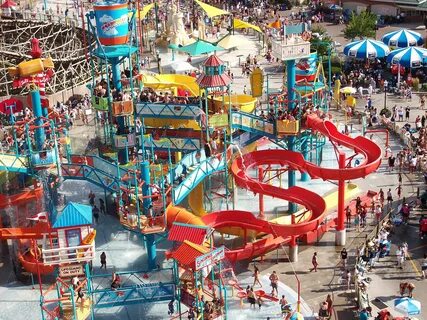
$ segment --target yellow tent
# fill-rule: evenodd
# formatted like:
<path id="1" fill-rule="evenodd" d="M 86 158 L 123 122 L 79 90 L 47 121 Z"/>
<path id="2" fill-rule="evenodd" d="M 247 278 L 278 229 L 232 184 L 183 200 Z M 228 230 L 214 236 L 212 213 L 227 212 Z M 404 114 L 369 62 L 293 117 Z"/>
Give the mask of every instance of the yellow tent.
<path id="1" fill-rule="evenodd" d="M 215 7 L 207 4 L 201 1 L 197 0 L 195 0 L 196 3 L 201 6 L 201 7 L 206 13 L 209 18 L 210 18 L 221 15 L 227 15 L 231 14 L 229 12 Z"/>
<path id="2" fill-rule="evenodd" d="M 238 29 L 251 28 L 256 31 L 262 33 L 262 30 L 257 26 L 246 22 L 238 19 L 233 19 L 233 25 L 234 29 Z"/>

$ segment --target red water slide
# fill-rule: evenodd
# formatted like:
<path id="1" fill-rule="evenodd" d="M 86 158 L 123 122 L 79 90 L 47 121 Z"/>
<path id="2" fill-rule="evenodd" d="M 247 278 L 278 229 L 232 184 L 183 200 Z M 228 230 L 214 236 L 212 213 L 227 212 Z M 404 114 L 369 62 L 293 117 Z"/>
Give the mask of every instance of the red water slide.
<path id="1" fill-rule="evenodd" d="M 239 227 L 245 230 L 254 230 L 260 233 L 270 234 L 274 237 L 259 240 L 254 243 L 246 244 L 244 248 L 227 251 L 228 258 L 234 261 L 250 258 L 272 250 L 288 240 L 290 236 L 298 236 L 317 229 L 320 224 L 324 219 L 326 204 L 322 197 L 315 193 L 306 189 L 295 186 L 288 189 L 283 189 L 260 181 L 247 175 L 248 169 L 265 165 L 275 165 L 286 166 L 290 169 L 306 172 L 313 178 L 320 178 L 326 180 L 344 180 L 361 178 L 375 171 L 381 163 L 381 150 L 375 143 L 368 139 L 360 136 L 355 138 L 350 137 L 339 132 L 333 123 L 329 121 L 324 121 L 315 116 L 309 116 L 307 120 L 307 126 L 329 138 L 333 144 L 344 146 L 364 156 L 364 160 L 359 167 L 342 169 L 332 168 L 322 168 L 306 161 L 300 153 L 284 150 L 267 150 L 251 152 L 233 161 L 231 168 L 237 185 L 250 191 L 300 204 L 310 211 L 309 215 L 304 217 L 303 222 L 292 224 L 280 224 L 258 219 L 251 212 L 241 211 L 225 211 L 210 213 L 202 218 L 203 222 L 212 227 L 219 228 L 224 226 L 233 227 Z"/>

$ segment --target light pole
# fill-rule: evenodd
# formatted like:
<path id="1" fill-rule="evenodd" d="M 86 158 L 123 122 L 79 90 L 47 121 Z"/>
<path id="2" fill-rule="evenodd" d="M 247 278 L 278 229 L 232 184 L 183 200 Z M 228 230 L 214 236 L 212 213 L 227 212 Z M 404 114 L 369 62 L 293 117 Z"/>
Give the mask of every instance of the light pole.
<path id="1" fill-rule="evenodd" d="M 387 92 L 388 82 L 386 79 L 384 82 L 384 109 L 388 108 L 387 107 L 386 100 L 387 102 Z"/>

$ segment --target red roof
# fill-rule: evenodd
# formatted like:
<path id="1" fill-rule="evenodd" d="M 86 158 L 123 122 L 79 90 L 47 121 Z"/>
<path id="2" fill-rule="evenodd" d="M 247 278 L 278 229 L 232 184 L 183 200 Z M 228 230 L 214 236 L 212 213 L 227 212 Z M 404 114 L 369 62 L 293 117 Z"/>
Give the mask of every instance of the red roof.
<path id="1" fill-rule="evenodd" d="M 168 237 L 168 241 L 175 241 L 184 242 L 185 239 L 193 243 L 201 245 L 205 240 L 206 235 L 210 227 L 201 226 L 197 226 L 179 223 L 174 222 L 170 229 Z"/>
<path id="2" fill-rule="evenodd" d="M 172 252 L 171 257 L 177 261 L 180 265 L 194 270 L 195 266 L 195 262 L 196 258 L 209 252 L 209 249 L 203 246 L 198 245 L 186 240 L 176 249 L 176 250 Z"/>
<path id="3" fill-rule="evenodd" d="M 203 65 L 206 66 L 215 67 L 219 66 L 224 65 L 224 62 L 220 59 L 215 55 L 216 54 L 210 56 L 204 61 Z"/>
<path id="4" fill-rule="evenodd" d="M 210 75 L 201 74 L 203 75 L 200 75 L 196 82 L 198 83 L 201 88 L 216 87 L 221 87 L 228 86 L 232 81 L 228 75 L 227 74 L 208 76 Z"/>

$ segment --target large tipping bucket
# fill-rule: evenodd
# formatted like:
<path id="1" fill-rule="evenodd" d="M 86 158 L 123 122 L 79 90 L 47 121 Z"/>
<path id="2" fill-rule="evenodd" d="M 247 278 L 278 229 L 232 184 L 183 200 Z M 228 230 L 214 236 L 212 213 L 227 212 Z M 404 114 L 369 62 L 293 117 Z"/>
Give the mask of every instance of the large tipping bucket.
<path id="1" fill-rule="evenodd" d="M 315 52 L 311 52 L 309 57 L 304 59 L 300 59 L 296 64 L 296 81 L 298 81 L 305 80 L 309 82 L 313 82 L 315 79 L 316 74 L 317 70 L 317 51 L 313 51 Z"/>
<path id="2" fill-rule="evenodd" d="M 98 37 L 102 45 L 110 46 L 126 44 L 128 41 L 129 28 L 128 15 L 128 6 L 127 2 L 118 1 L 98 1 L 94 6 L 95 17 Z"/>

